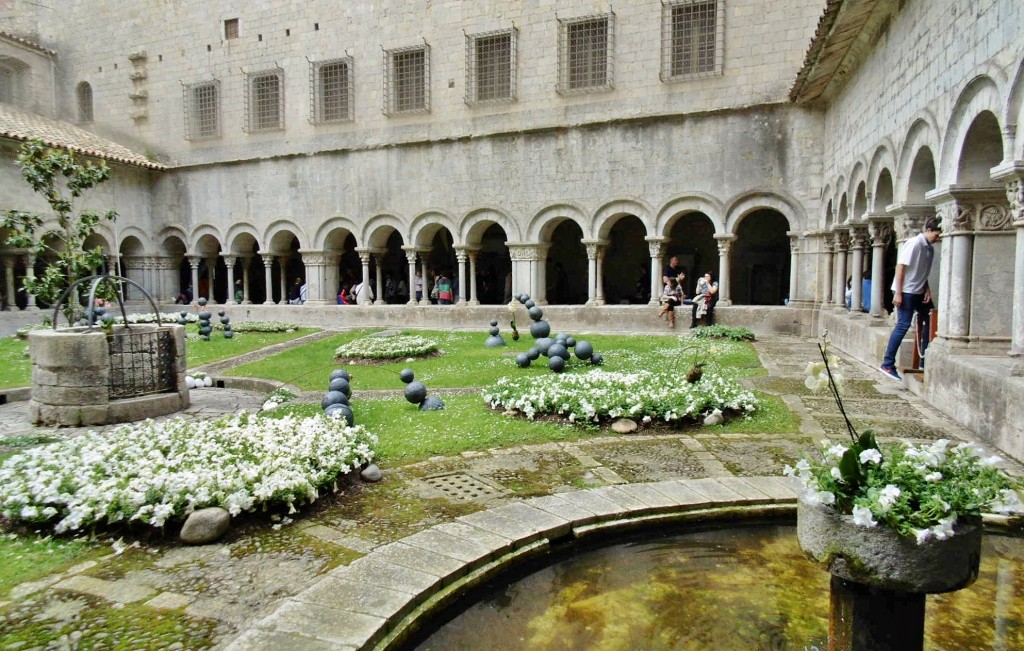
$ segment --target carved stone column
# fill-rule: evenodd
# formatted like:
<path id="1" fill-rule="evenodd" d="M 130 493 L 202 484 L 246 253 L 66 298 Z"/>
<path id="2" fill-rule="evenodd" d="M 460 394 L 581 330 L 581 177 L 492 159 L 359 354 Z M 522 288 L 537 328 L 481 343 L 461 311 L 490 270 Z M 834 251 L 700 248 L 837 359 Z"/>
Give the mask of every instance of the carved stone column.
<path id="1" fill-rule="evenodd" d="M 243 291 L 243 295 L 242 304 L 251 304 L 250 293 L 250 267 L 252 260 L 252 256 L 242 256 Z"/>
<path id="2" fill-rule="evenodd" d="M 239 304 L 234 297 L 235 273 L 235 263 L 238 256 L 230 255 L 222 255 L 227 271 L 227 295 L 225 303 L 229 305 L 235 305 Z M 212 296 L 212 278 L 208 290 Z"/>
<path id="3" fill-rule="evenodd" d="M 384 293 L 383 270 L 383 258 L 388 250 L 381 248 L 375 248 L 371 250 L 375 260 L 375 270 L 376 298 L 373 304 L 378 305 L 386 304 Z"/>
<path id="4" fill-rule="evenodd" d="M 206 259 L 207 267 L 208 282 L 207 297 L 208 305 L 216 305 L 215 294 L 215 289 L 217 262 L 219 258 L 219 254 L 215 254 Z M 227 296 L 226 303 L 231 303 L 231 297 Z M 232 293 L 234 288 L 229 288 L 228 295 Z M 195 286 L 193 290 L 198 291 L 198 286 Z"/>
<path id="5" fill-rule="evenodd" d="M 359 256 L 361 264 L 361 282 L 366 289 L 367 298 L 370 291 L 370 287 L 372 287 L 372 281 L 370 277 L 369 265 L 371 260 L 373 249 L 365 247 L 357 247 L 355 250 Z M 371 305 L 372 301 L 363 302 L 357 294 L 357 305 Z"/>
<path id="6" fill-rule="evenodd" d="M 820 293 L 820 304 L 823 308 L 831 303 L 832 293 L 832 289 L 834 285 L 834 258 L 835 238 L 831 233 L 825 232 L 821 234 L 822 246 L 821 254 L 824 259 L 824 271 L 822 279 L 818 282 Z"/>
<path id="7" fill-rule="evenodd" d="M 264 267 L 265 293 L 265 298 L 264 305 L 270 305 L 275 304 L 272 297 L 273 291 L 272 267 L 274 258 L 272 254 L 265 254 L 261 256 Z"/>
<path id="8" fill-rule="evenodd" d="M 863 284 L 864 247 L 866 236 L 866 229 L 862 223 L 851 227 L 850 237 L 852 256 L 851 312 L 856 315 L 862 313 Z"/>
<path id="9" fill-rule="evenodd" d="M 415 288 L 415 273 L 417 253 L 417 247 L 410 245 L 404 245 L 401 249 L 405 252 L 408 264 L 408 283 L 409 299 L 406 305 L 416 305 Z"/>
<path id="10" fill-rule="evenodd" d="M 433 284 L 433 278 L 429 275 L 429 271 L 427 267 L 427 255 L 430 249 L 421 249 L 419 258 L 420 262 L 420 272 L 422 280 L 422 297 L 419 303 L 421 305 L 430 305 L 430 295 Z"/>
<path id="11" fill-rule="evenodd" d="M 788 298 L 788 304 L 792 306 L 799 302 L 799 288 L 800 240 L 800 236 L 798 232 L 791 231 L 786 233 L 790 241 L 790 272 Z"/>
<path id="12" fill-rule="evenodd" d="M 547 300 L 546 294 L 547 286 L 546 275 L 547 259 L 550 248 L 550 243 L 540 243 L 536 245 L 535 273 L 531 287 L 531 297 L 537 305 L 547 305 Z"/>
<path id="13" fill-rule="evenodd" d="M 512 263 L 512 297 L 534 286 L 537 267 L 536 261 L 537 255 L 537 247 L 532 244 L 506 242 Z"/>
<path id="14" fill-rule="evenodd" d="M 848 228 L 834 228 L 836 245 L 834 254 L 835 258 L 834 264 L 833 303 L 835 307 L 845 309 L 845 294 L 847 274 L 847 254 L 850 244 Z"/>
<path id="15" fill-rule="evenodd" d="M 26 280 L 31 281 L 35 279 L 34 265 L 35 263 L 35 256 L 27 253 L 25 257 L 26 259 Z M 26 291 L 27 300 L 26 309 L 32 309 L 36 307 L 35 296 L 31 293 Z"/>
<path id="16" fill-rule="evenodd" d="M 455 247 L 457 264 L 458 268 L 457 273 L 458 282 L 457 301 L 459 305 L 467 305 L 467 297 L 465 292 L 467 271 L 467 259 L 468 261 L 467 247 L 461 245 Z"/>
<path id="17" fill-rule="evenodd" d="M 595 293 L 595 305 L 601 306 L 605 304 L 603 288 L 603 266 L 605 255 L 607 249 L 607 245 L 599 245 L 597 249 L 596 269 L 597 271 Z"/>
<path id="18" fill-rule="evenodd" d="M 277 259 L 279 267 L 279 304 L 283 305 L 288 303 L 288 292 L 287 277 L 287 263 L 289 258 L 286 256 L 278 256 Z"/>
<path id="19" fill-rule="evenodd" d="M 735 239 L 735 235 L 727 234 L 721 234 L 713 236 L 716 241 L 719 255 L 719 297 L 717 305 L 723 307 L 732 305 L 731 296 L 731 246 Z"/>
<path id="20" fill-rule="evenodd" d="M 316 305 L 323 305 L 328 303 L 326 292 L 325 271 L 326 259 L 325 250 L 316 250 L 298 249 L 305 268 L 305 282 L 307 289 L 307 304 Z"/>
<path id="21" fill-rule="evenodd" d="M 653 306 L 658 304 L 662 290 L 660 281 L 662 273 L 661 262 L 665 247 L 668 238 L 660 236 L 649 236 L 644 238 L 648 243 L 650 259 L 650 298 L 648 304 Z"/>
<path id="22" fill-rule="evenodd" d="M 4 283 L 6 300 L 8 309 L 13 311 L 16 305 L 15 282 L 15 264 L 16 260 L 14 256 L 8 256 L 4 258 L 3 265 L 5 274 Z"/>
<path id="23" fill-rule="evenodd" d="M 197 255 L 189 255 L 187 256 L 191 270 L 191 274 L 193 295 L 193 300 L 200 298 L 199 289 L 199 268 L 201 257 Z"/>
<path id="24" fill-rule="evenodd" d="M 992 176 L 993 179 L 1004 183 L 1010 216 L 1015 233 L 1015 246 L 1011 338 L 1009 355 L 1024 359 L 1024 162 L 1016 161 L 999 167 Z M 1022 369 L 1018 367 L 1016 375 L 1020 375 Z"/>
<path id="25" fill-rule="evenodd" d="M 883 216 L 870 216 L 869 221 L 869 235 L 871 240 L 872 252 L 871 291 L 870 314 L 873 318 L 880 319 L 884 317 L 885 252 L 893 233 L 892 224 Z"/>
<path id="26" fill-rule="evenodd" d="M 467 253 L 469 261 L 469 283 L 470 291 L 468 304 L 474 306 L 479 305 L 477 293 L 477 263 L 478 249 L 467 249 Z"/>
<path id="27" fill-rule="evenodd" d="M 601 246 L 608 243 L 601 240 L 584 240 L 581 242 L 585 245 L 588 259 L 588 277 L 587 281 L 588 297 L 585 305 L 594 306 L 598 305 L 597 298 L 598 269 L 599 263 L 599 253 Z"/>

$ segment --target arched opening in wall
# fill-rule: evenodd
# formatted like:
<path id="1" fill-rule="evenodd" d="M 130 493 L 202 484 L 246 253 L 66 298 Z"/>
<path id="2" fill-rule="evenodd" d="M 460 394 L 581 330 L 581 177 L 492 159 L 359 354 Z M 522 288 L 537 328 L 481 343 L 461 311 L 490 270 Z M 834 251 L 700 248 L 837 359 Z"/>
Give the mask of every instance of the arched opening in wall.
<path id="1" fill-rule="evenodd" d="M 848 201 L 846 193 L 843 193 L 840 200 L 836 217 L 836 224 L 844 224 L 848 222 L 850 218 Z"/>
<path id="2" fill-rule="evenodd" d="M 975 215 L 972 219 L 974 232 L 972 269 L 970 279 L 954 278 L 953 283 L 969 282 L 970 296 L 970 310 L 969 333 L 971 337 L 994 338 L 1009 338 L 1013 321 L 1013 301 L 1008 298 L 1014 285 L 1015 268 L 1016 235 L 1012 225 L 1012 216 L 1003 186 L 990 180 L 989 171 L 1003 160 L 1001 129 L 996 116 L 986 110 L 976 116 L 966 134 L 958 164 L 957 185 L 980 187 L 988 190 L 973 200 Z"/>
<path id="3" fill-rule="evenodd" d="M 120 247 L 120 275 L 133 281 L 143 287 L 152 295 L 154 290 L 148 286 L 141 258 L 145 255 L 144 247 L 139 239 L 134 236 L 127 236 L 122 241 Z M 144 300 L 140 292 L 129 283 L 123 283 L 122 294 L 124 300 Z"/>
<path id="4" fill-rule="evenodd" d="M 867 205 L 866 184 L 862 181 L 856 189 L 851 220 L 861 220 L 867 212 Z"/>
<path id="5" fill-rule="evenodd" d="M 35 257 L 33 265 L 33 271 L 36 278 L 40 278 L 49 266 L 57 261 L 57 256 L 55 252 L 61 248 L 63 242 L 62 238 L 52 231 L 43 235 L 41 240 L 47 248 L 43 254 Z M 42 309 L 48 309 L 52 306 L 44 297 L 36 296 L 35 301 L 36 306 Z"/>
<path id="6" fill-rule="evenodd" d="M 165 282 L 169 284 L 165 288 L 165 298 L 182 298 L 186 291 L 191 285 L 191 268 L 186 257 L 186 245 L 181 238 L 173 236 L 164 238 L 160 245 L 161 256 L 170 262 L 170 268 L 159 272 L 165 275 Z M 190 294 L 194 299 L 195 293 L 195 288 L 191 288 Z"/>
<path id="7" fill-rule="evenodd" d="M 82 81 L 76 87 L 76 98 L 78 122 L 82 124 L 92 123 L 94 118 L 93 107 L 93 91 L 91 86 L 87 81 Z"/>
<path id="8" fill-rule="evenodd" d="M 604 253 L 603 270 L 603 293 L 607 304 L 647 303 L 650 297 L 650 258 L 648 245 L 644 238 L 647 232 L 643 222 L 636 215 L 622 215 L 612 225 L 606 238 L 609 242 Z"/>
<path id="9" fill-rule="evenodd" d="M 691 297 L 698 277 L 711 270 L 714 279 L 718 279 L 719 271 L 719 261 L 717 244 L 714 238 L 715 230 L 712 221 L 706 214 L 699 212 L 689 212 L 676 215 L 669 231 L 669 240 L 665 248 L 665 258 L 661 267 L 666 267 L 671 257 L 678 255 L 681 267 L 686 271 L 686 278 L 683 289 L 687 297 Z"/>
<path id="10" fill-rule="evenodd" d="M 732 299 L 735 304 L 758 305 L 782 305 L 789 292 L 790 248 L 787 234 L 789 223 L 785 216 L 773 209 L 759 209 L 743 217 L 736 230 L 736 240 L 732 249 L 732 271 L 730 282 Z"/>
<path id="11" fill-rule="evenodd" d="M 883 306 L 885 310 L 892 312 L 892 292 L 891 288 L 895 273 L 896 247 L 894 238 L 891 233 L 882 252 L 883 258 L 882 264 L 883 274 Z M 894 203 L 894 187 L 892 175 L 888 169 L 883 169 L 879 175 L 875 188 L 873 213 L 880 214 L 885 212 L 886 207 Z M 868 259 L 867 270 L 874 269 L 874 257 L 876 249 L 871 245 Z M 877 280 L 870 276 L 864 276 L 873 282 Z"/>
<path id="12" fill-rule="evenodd" d="M 834 216 L 832 200 L 829 200 L 826 207 L 825 216 L 825 229 L 828 230 L 833 226 L 834 222 Z"/>
<path id="13" fill-rule="evenodd" d="M 93 269 L 93 273 L 98 274 L 108 273 L 111 269 L 110 261 L 111 248 L 106 238 L 95 232 L 83 241 L 83 251 L 93 251 L 98 249 L 104 257 L 100 265 Z"/>
<path id="14" fill-rule="evenodd" d="M 429 280 L 429 285 L 432 289 L 442 276 L 448 279 L 453 296 L 457 295 L 457 278 L 454 272 L 458 269 L 453 236 L 446 227 L 438 226 L 430 240 L 430 249 L 427 255 L 427 263 L 428 273 L 432 276 Z M 432 295 L 431 302 L 437 304 L 439 299 Z"/>
<path id="15" fill-rule="evenodd" d="M 507 245 L 507 235 L 504 229 L 496 223 L 491 223 L 480 237 L 480 249 L 477 255 L 477 282 L 476 293 L 478 301 L 482 304 L 501 304 L 505 298 L 505 288 L 510 287 L 512 269 L 511 258 Z"/>
<path id="16" fill-rule="evenodd" d="M 356 237 L 346 228 L 340 227 L 327 232 L 322 248 L 328 253 L 327 261 L 332 265 L 325 270 L 325 291 L 333 295 L 336 302 L 337 297 L 343 290 L 347 292 L 358 280 L 361 275 L 361 261 L 356 250 Z M 298 251 L 300 246 L 298 238 L 293 238 L 285 265 L 285 273 L 287 278 L 285 300 L 297 300 L 296 291 L 293 287 L 296 279 L 300 279 L 299 286 L 308 281 L 304 264 Z"/>
<path id="17" fill-rule="evenodd" d="M 30 82 L 31 68 L 25 63 L 19 59 L 0 55 L 0 103 L 25 108 L 32 104 L 29 90 L 31 86 Z"/>
<path id="18" fill-rule="evenodd" d="M 220 243 L 214 235 L 209 234 L 201 236 L 196 245 L 196 254 L 200 256 L 198 271 L 198 288 L 194 295 L 196 299 L 203 297 L 218 303 L 226 303 L 227 295 L 227 268 L 222 256 Z"/>
<path id="19" fill-rule="evenodd" d="M 921 147 L 915 155 L 908 184 L 907 202 L 913 204 L 926 204 L 925 194 L 936 188 L 936 173 L 933 155 L 929 147 Z"/>
<path id="20" fill-rule="evenodd" d="M 563 218 L 550 232 L 550 236 L 547 240 L 550 244 L 545 264 L 546 296 L 549 304 L 582 305 L 588 300 L 588 260 L 581 227 L 573 219 Z"/>
<path id="21" fill-rule="evenodd" d="M 967 132 L 958 162 L 957 185 L 992 186 L 993 183 L 990 178 L 990 169 L 1000 163 L 1003 157 L 1000 128 L 997 117 L 989 111 L 983 111 L 975 118 Z"/>
<path id="22" fill-rule="evenodd" d="M 265 289 L 264 302 L 268 297 L 272 302 L 280 304 L 286 303 L 290 284 L 292 284 L 296 275 L 305 275 L 300 271 L 296 271 L 295 266 L 289 268 L 293 258 L 301 269 L 301 258 L 298 252 L 301 245 L 296 235 L 291 230 L 282 230 L 275 233 L 269 240 L 265 254 L 271 257 L 270 287 Z M 261 260 L 259 273 L 265 276 L 265 263 Z"/>
<path id="23" fill-rule="evenodd" d="M 258 262 L 258 245 L 254 236 L 247 232 L 243 232 L 236 235 L 234 241 L 230 243 L 229 248 L 235 256 L 234 267 L 234 285 L 230 289 L 230 299 L 239 302 L 246 300 L 253 301 L 253 291 L 255 287 L 260 287 L 260 293 L 264 293 L 263 288 L 264 284 L 262 266 L 260 262 L 259 274 L 254 274 L 254 262 Z M 246 296 L 246 286 L 245 279 L 248 275 L 248 296 Z"/>
<path id="24" fill-rule="evenodd" d="M 408 276 L 408 259 L 402 248 L 404 240 L 398 230 L 393 230 L 387 240 L 382 262 L 385 282 L 384 293 L 384 301 L 389 304 L 403 304 L 409 301 Z M 391 285 L 387 284 L 390 279 Z"/>

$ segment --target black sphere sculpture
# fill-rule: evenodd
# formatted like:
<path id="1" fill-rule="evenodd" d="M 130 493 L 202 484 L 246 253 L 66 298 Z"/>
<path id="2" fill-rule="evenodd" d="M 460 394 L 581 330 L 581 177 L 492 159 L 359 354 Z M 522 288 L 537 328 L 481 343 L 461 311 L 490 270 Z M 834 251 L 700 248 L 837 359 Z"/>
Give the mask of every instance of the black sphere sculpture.
<path id="1" fill-rule="evenodd" d="M 443 401 L 435 396 L 428 396 L 421 402 L 419 407 L 421 411 L 442 410 L 445 408 Z"/>
<path id="2" fill-rule="evenodd" d="M 581 340 L 576 342 L 574 347 L 574 351 L 577 357 L 582 360 L 587 360 L 595 353 L 592 345 L 589 341 Z"/>
<path id="3" fill-rule="evenodd" d="M 529 349 L 525 354 L 528 356 L 531 361 L 538 359 L 541 353 L 538 347 L 534 346 Z"/>
<path id="4" fill-rule="evenodd" d="M 351 388 L 348 380 L 341 377 L 330 380 L 328 390 L 331 391 L 338 391 L 349 397 L 351 396 Z"/>
<path id="5" fill-rule="evenodd" d="M 564 343 L 565 344 L 567 348 L 572 348 L 576 346 L 577 342 L 575 338 L 570 336 L 568 337 L 567 337 Z"/>
<path id="6" fill-rule="evenodd" d="M 567 348 L 562 344 L 557 342 L 553 344 L 547 349 L 546 355 L 551 358 L 558 357 L 562 358 L 564 361 L 568 361 L 570 354 Z"/>
<path id="7" fill-rule="evenodd" d="M 332 407 L 336 407 L 330 412 L 325 412 L 329 416 L 337 418 L 344 418 L 348 426 L 354 425 L 354 412 L 348 405 L 332 405 Z"/>
<path id="8" fill-rule="evenodd" d="M 342 404 L 348 402 L 347 398 L 344 393 L 337 391 L 328 391 L 322 400 L 322 408 L 326 410 L 327 407 L 333 404 Z"/>
<path id="9" fill-rule="evenodd" d="M 603 356 L 599 353 L 593 353 L 590 360 L 593 365 L 601 365 L 603 362 Z"/>
<path id="10" fill-rule="evenodd" d="M 492 319 L 490 322 L 490 326 L 492 327 L 496 327 L 498 326 L 498 322 L 497 319 Z"/>
<path id="11" fill-rule="evenodd" d="M 547 351 L 550 346 L 555 343 L 554 340 L 546 337 L 538 338 L 533 345 L 536 347 L 540 354 L 547 355 Z"/>
<path id="12" fill-rule="evenodd" d="M 400 371 L 399 376 L 400 380 L 404 383 L 409 384 L 416 378 L 413 370 L 407 368 Z"/>
<path id="13" fill-rule="evenodd" d="M 408 383 L 404 391 L 404 396 L 410 403 L 419 404 L 423 402 L 426 397 L 427 390 L 424 384 L 419 381 L 413 381 Z"/>
<path id="14" fill-rule="evenodd" d="M 533 323 L 530 328 L 530 335 L 537 339 L 548 337 L 550 333 L 550 326 L 545 320 L 538 320 Z"/>
<path id="15" fill-rule="evenodd" d="M 528 313 L 531 319 L 535 321 L 540 321 L 543 317 L 543 310 L 539 307 L 533 306 L 528 308 Z"/>
<path id="16" fill-rule="evenodd" d="M 527 353 L 520 353 L 516 355 L 515 361 L 518 367 L 522 368 L 526 368 L 530 366 L 532 359 Z"/>
<path id="17" fill-rule="evenodd" d="M 565 359 L 559 356 L 551 356 L 548 362 L 548 366 L 550 370 L 556 373 L 560 373 L 564 371 L 565 367 Z"/>
<path id="18" fill-rule="evenodd" d="M 341 378 L 347 380 L 351 380 L 350 374 L 346 371 L 342 369 L 336 369 L 330 373 L 330 380 Z"/>

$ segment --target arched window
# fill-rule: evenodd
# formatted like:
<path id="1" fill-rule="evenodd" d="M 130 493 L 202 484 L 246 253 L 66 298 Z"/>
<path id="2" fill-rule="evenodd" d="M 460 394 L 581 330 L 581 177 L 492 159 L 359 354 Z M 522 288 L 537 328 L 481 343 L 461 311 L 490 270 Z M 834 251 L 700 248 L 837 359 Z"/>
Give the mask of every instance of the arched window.
<path id="1" fill-rule="evenodd" d="M 76 94 L 79 123 L 92 123 L 94 118 L 93 107 L 93 94 L 91 85 L 87 82 L 83 81 L 76 86 Z"/>
<path id="2" fill-rule="evenodd" d="M 28 81 L 29 69 L 28 65 L 18 59 L 4 56 L 0 56 L 0 103 L 24 107 L 29 99 L 26 92 Z"/>

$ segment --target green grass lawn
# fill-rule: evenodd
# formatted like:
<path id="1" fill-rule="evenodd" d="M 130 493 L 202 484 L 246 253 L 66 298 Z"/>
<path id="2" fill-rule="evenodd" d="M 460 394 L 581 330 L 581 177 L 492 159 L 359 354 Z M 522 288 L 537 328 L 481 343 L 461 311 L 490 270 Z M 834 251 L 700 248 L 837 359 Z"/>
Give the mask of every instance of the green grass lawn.
<path id="1" fill-rule="evenodd" d="M 243 354 L 275 344 L 281 343 L 316 332 L 317 328 L 299 328 L 292 332 L 272 333 L 236 333 L 233 339 L 224 339 L 222 332 L 213 332 L 210 341 L 190 341 L 186 343 L 187 365 L 191 368 Z M 0 389 L 27 386 L 31 384 L 31 363 L 27 355 L 28 347 L 27 340 L 10 337 L 0 338 Z M 185 327 L 188 334 L 196 334 L 198 326 L 191 324 Z"/>
<path id="2" fill-rule="evenodd" d="M 27 354 L 28 348 L 27 341 L 13 337 L 0 338 L 0 383 L 0 389 L 27 386 L 31 383 L 31 363 Z"/>
<path id="3" fill-rule="evenodd" d="M 57 539 L 32 535 L 0 534 L 0 595 L 4 595 L 14 586 L 24 582 L 36 580 L 67 568 L 102 553 L 103 546 L 78 540 Z"/>
<path id="4" fill-rule="evenodd" d="M 410 330 L 403 333 L 423 336 L 437 342 L 443 355 L 376 365 L 349 364 L 333 360 L 334 350 L 342 344 L 371 334 L 374 330 L 353 330 L 274 355 L 265 359 L 231 369 L 227 375 L 264 378 L 292 384 L 307 390 L 324 389 L 332 369 L 343 367 L 353 375 L 353 387 L 357 389 L 402 389 L 397 373 L 404 368 L 414 369 L 417 379 L 425 383 L 428 388 L 485 387 L 508 373 L 539 374 L 551 373 L 544 365 L 547 360 L 542 358 L 526 369 L 516 368 L 514 354 L 527 351 L 533 344 L 533 338 L 526 334 L 516 343 L 507 332 L 503 334 L 508 346 L 495 348 L 485 348 L 486 332 L 447 332 Z M 752 346 L 746 343 L 726 344 L 713 341 L 705 344 L 688 337 L 650 335 L 641 337 L 620 335 L 585 335 L 577 338 L 589 340 L 605 359 L 605 368 L 619 371 L 677 369 L 683 377 L 695 360 L 691 346 L 706 345 L 729 352 L 708 358 L 740 376 L 760 375 L 765 373 Z M 574 359 L 571 368 L 589 368 L 589 364 Z"/>

